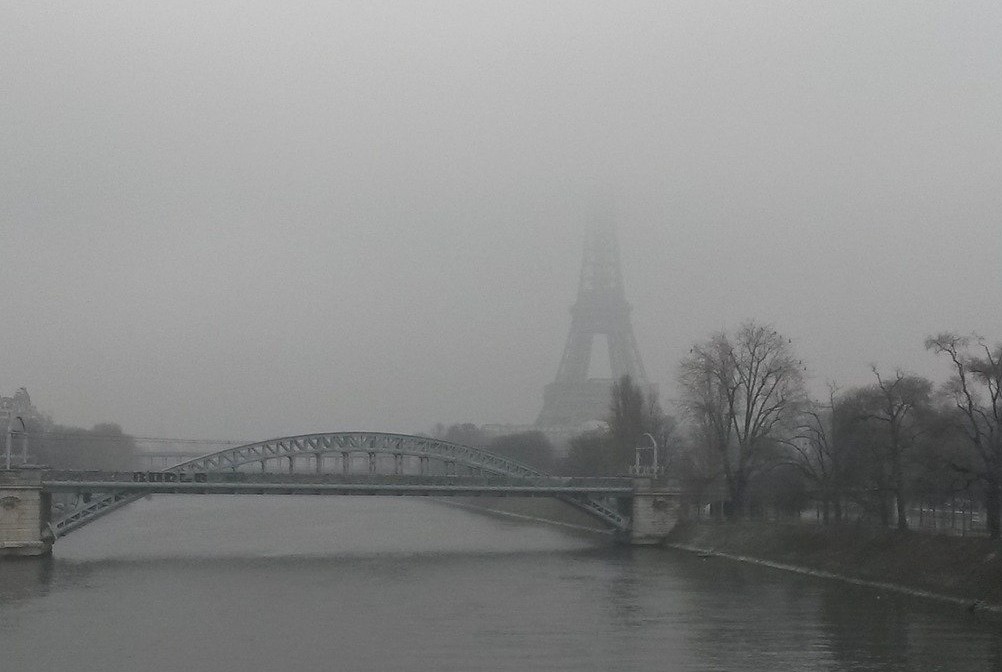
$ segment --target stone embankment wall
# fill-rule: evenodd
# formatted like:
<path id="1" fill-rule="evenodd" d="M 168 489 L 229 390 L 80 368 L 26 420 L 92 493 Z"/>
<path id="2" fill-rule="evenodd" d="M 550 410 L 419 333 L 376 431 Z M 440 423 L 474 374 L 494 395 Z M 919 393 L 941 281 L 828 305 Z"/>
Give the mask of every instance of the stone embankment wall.
<path id="1" fill-rule="evenodd" d="M 877 529 L 854 526 L 817 526 L 797 524 L 743 522 L 739 523 L 689 523 L 678 526 L 669 537 L 668 543 L 678 548 L 761 563 L 785 569 L 948 600 L 975 610 L 991 611 L 1002 614 L 1002 543 L 985 538 L 959 537 Z"/>

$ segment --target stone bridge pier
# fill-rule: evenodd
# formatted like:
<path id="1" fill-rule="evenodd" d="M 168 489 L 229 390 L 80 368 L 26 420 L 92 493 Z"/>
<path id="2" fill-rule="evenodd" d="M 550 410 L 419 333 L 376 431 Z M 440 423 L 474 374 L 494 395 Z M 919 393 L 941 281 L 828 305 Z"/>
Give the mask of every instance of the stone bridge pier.
<path id="1" fill-rule="evenodd" d="M 681 519 L 681 500 L 679 490 L 668 487 L 652 478 L 634 478 L 633 483 L 632 512 L 629 539 L 630 545 L 657 545 L 663 543 L 668 534 Z"/>
<path id="2" fill-rule="evenodd" d="M 43 556 L 51 553 L 52 538 L 48 528 L 51 517 L 51 496 L 42 490 L 42 470 L 28 467 L 23 467 L 18 469 L 0 470 L 0 558 L 22 556 Z"/>

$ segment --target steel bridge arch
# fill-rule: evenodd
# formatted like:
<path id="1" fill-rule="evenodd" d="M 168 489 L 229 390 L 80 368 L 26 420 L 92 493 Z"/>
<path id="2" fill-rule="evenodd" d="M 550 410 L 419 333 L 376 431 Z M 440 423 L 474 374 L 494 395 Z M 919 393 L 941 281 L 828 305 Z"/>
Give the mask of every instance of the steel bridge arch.
<path id="1" fill-rule="evenodd" d="M 364 454 L 369 455 L 397 455 L 433 459 L 439 462 L 456 464 L 494 475 L 522 478 L 545 477 L 549 474 L 519 462 L 494 454 L 482 449 L 420 436 L 377 432 L 338 432 L 300 435 L 275 439 L 229 448 L 181 463 L 169 470 L 180 472 L 207 471 L 212 472 L 238 468 L 250 464 L 304 457 L 317 459 L 321 457 Z"/>
<path id="2" fill-rule="evenodd" d="M 366 454 L 371 464 L 374 457 L 382 455 L 407 456 L 449 464 L 463 466 L 480 473 L 517 479 L 551 478 L 550 474 L 519 462 L 482 449 L 426 437 L 380 432 L 351 431 L 346 432 L 317 433 L 277 438 L 225 449 L 180 463 L 164 471 L 177 473 L 234 471 L 246 465 L 260 463 L 263 469 L 268 462 L 289 460 L 290 467 L 296 458 L 314 458 L 316 471 L 322 471 L 324 457 Z M 143 497 L 123 490 L 93 498 L 91 502 L 76 508 L 50 524 L 50 532 L 55 539 Z M 558 494 L 559 499 L 603 522 L 615 531 L 627 531 L 631 522 L 613 507 L 593 497 Z"/>

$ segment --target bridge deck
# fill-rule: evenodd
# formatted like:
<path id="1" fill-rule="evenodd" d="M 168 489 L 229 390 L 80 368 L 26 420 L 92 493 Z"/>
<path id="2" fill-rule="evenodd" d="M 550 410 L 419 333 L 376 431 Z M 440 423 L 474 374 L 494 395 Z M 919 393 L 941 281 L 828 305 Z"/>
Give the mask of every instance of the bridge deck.
<path id="1" fill-rule="evenodd" d="M 506 477 L 387 475 L 360 475 L 289 473 L 213 472 L 180 474 L 164 472 L 49 471 L 42 478 L 42 489 L 49 492 L 88 492 L 115 491 L 139 494 L 151 493 L 204 494 L 300 494 L 464 496 L 628 496 L 634 491 L 630 478 Z"/>

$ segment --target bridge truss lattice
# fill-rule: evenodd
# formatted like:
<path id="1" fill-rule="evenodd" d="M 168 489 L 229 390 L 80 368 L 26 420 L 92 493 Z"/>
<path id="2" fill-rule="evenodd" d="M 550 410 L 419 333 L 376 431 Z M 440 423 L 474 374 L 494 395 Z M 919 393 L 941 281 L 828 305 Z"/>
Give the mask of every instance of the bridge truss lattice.
<path id="1" fill-rule="evenodd" d="M 504 477 L 509 482 L 515 480 L 552 479 L 551 475 L 524 464 L 482 449 L 425 437 L 377 432 L 335 432 L 284 437 L 225 449 L 180 463 L 164 471 L 179 473 L 218 472 L 235 471 L 258 464 L 263 472 L 277 464 L 287 467 L 290 472 L 295 471 L 297 460 L 311 462 L 318 475 L 334 465 L 348 475 L 357 456 L 362 455 L 368 473 L 376 474 L 380 457 L 392 456 L 395 475 L 403 473 L 405 458 L 416 458 L 420 475 L 428 474 L 434 462 L 447 474 L 455 474 L 459 466 L 476 475 Z M 119 490 L 92 496 L 90 501 L 77 506 L 52 522 L 49 527 L 53 537 L 58 538 L 143 497 L 131 491 Z M 556 497 L 594 517 L 616 530 L 628 530 L 629 520 L 606 502 L 598 498 L 574 494 L 561 494 Z"/>

